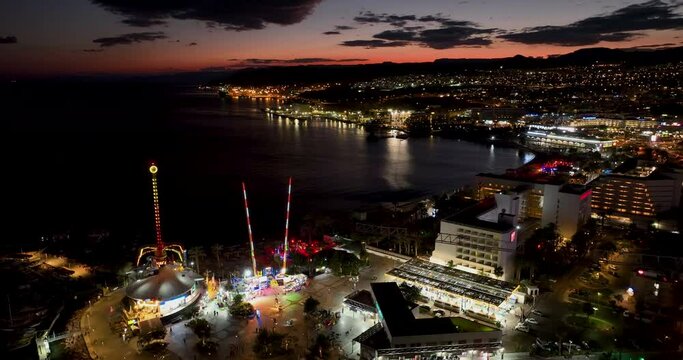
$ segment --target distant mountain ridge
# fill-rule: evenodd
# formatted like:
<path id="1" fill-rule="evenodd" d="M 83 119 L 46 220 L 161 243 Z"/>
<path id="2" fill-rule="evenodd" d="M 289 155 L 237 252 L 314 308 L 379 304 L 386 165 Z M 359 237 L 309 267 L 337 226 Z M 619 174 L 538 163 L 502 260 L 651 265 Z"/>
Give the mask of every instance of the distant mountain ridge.
<path id="1" fill-rule="evenodd" d="M 327 82 L 339 82 L 360 81 L 380 77 L 410 74 L 454 73 L 469 70 L 483 70 L 499 68 L 516 68 L 523 69 L 589 65 L 597 63 L 622 63 L 628 65 L 651 65 L 683 61 L 683 46 L 658 49 L 642 48 L 617 49 L 603 48 L 587 48 L 560 55 L 554 55 L 544 58 L 527 57 L 522 55 L 504 58 L 488 59 L 460 59 L 442 58 L 432 62 L 412 63 L 395 63 L 389 62 L 373 64 L 347 65 L 319 65 L 275 66 L 243 69 L 234 71 L 223 77 L 218 77 L 211 83 L 252 84 L 287 84 L 296 83 L 301 84 Z"/>

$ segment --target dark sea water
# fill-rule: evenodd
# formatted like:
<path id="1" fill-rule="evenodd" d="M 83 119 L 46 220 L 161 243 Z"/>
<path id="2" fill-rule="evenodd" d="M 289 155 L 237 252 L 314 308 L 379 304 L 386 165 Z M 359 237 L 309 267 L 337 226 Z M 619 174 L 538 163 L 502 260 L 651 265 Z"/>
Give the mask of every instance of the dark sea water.
<path id="1" fill-rule="evenodd" d="M 117 84 L 57 85 L 15 84 L 2 90 L 3 161 L 5 224 L 6 241 L 15 241 L 60 231 L 88 231 L 101 229 L 151 239 L 153 230 L 151 189 L 148 162 L 154 159 L 158 163 L 162 225 L 166 239 L 186 243 L 241 242 L 247 237 L 240 181 L 247 181 L 255 237 L 281 236 L 284 224 L 287 177 L 294 177 L 292 212 L 293 228 L 305 214 L 326 211 L 348 210 L 383 201 L 403 201 L 439 193 L 472 183 L 474 175 L 480 172 L 498 172 L 518 166 L 531 156 L 519 157 L 515 149 L 437 138 L 368 141 L 363 129 L 342 123 L 318 121 L 300 122 L 266 116 L 260 109 L 268 105 L 265 101 L 221 99 L 211 94 L 196 93 L 192 89 L 144 85 Z"/>

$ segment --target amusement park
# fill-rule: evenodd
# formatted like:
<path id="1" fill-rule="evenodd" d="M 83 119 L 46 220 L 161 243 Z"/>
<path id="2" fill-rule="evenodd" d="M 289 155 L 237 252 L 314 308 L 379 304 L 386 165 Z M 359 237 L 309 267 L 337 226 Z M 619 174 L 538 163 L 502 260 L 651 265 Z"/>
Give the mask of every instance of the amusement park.
<path id="1" fill-rule="evenodd" d="M 281 241 L 255 246 L 246 183 L 242 182 L 241 187 L 248 238 L 248 248 L 229 247 L 236 259 L 231 271 L 219 273 L 199 268 L 199 258 L 181 244 L 167 243 L 163 236 L 158 183 L 159 167 L 153 162 L 148 169 L 151 180 L 155 243 L 138 249 L 136 258 L 125 285 L 114 289 L 90 307 L 81 321 L 86 331 L 84 338 L 91 357 L 104 358 L 111 351 L 106 339 L 123 342 L 128 358 L 143 358 L 150 354 L 176 355 L 183 358 L 211 357 L 222 350 L 234 355 L 251 334 L 246 331 L 253 326 L 253 334 L 270 329 L 274 333 L 276 326 L 293 331 L 301 326 L 303 312 L 294 309 L 312 301 L 310 274 L 324 274 L 330 271 L 325 266 L 328 255 L 341 264 L 344 258 L 352 255 L 342 251 L 341 257 L 335 254 L 335 237 L 325 236 L 320 240 L 311 239 L 307 241 L 290 237 L 290 211 L 292 196 L 292 179 L 288 178 L 286 205 L 284 216 L 284 237 Z M 315 314 L 321 326 L 329 328 L 339 320 L 332 312 L 322 311 Z M 225 338 L 232 343 L 223 350 L 219 342 L 209 339 L 222 331 L 236 334 Z M 315 296 L 323 301 L 325 296 L 330 297 L 331 288 L 326 287 L 328 292 Z M 289 334 L 287 342 L 295 346 L 299 341 Z M 197 342 L 190 346 L 187 339 L 197 336 Z M 282 323 L 277 323 L 279 318 L 285 319 Z"/>
<path id="2" fill-rule="evenodd" d="M 166 244 L 162 237 L 158 184 L 157 176 L 159 169 L 153 162 L 149 168 L 152 183 L 155 235 L 156 244 L 142 247 L 136 259 L 135 278 L 125 289 L 126 295 L 123 314 L 131 334 L 136 334 L 146 328 L 151 328 L 148 323 L 172 321 L 176 317 L 192 307 L 204 308 L 208 302 L 215 300 L 220 304 L 229 302 L 232 296 L 240 295 L 249 302 L 259 297 L 299 291 L 307 282 L 307 276 L 303 274 L 287 274 L 287 264 L 288 256 L 291 251 L 302 256 L 308 257 L 322 250 L 333 248 L 334 242 L 326 237 L 326 243 L 316 241 L 306 242 L 289 238 L 289 220 L 293 179 L 289 178 L 285 219 L 284 240 L 280 245 L 267 251 L 281 262 L 281 268 L 258 267 L 255 251 L 251 220 L 248 203 L 246 184 L 242 182 L 242 190 L 249 239 L 249 251 L 251 268 L 239 273 L 234 273 L 224 279 L 216 279 L 215 274 L 199 274 L 193 268 L 194 262 L 188 259 L 188 251 L 179 244 Z"/>
<path id="3" fill-rule="evenodd" d="M 288 178 L 283 218 L 283 236 L 280 240 L 255 242 L 246 182 L 240 182 L 247 238 L 241 245 L 221 246 L 228 259 L 217 256 L 214 266 L 194 248 L 187 249 L 184 245 L 166 242 L 163 235 L 158 179 L 159 167 L 153 163 L 149 167 L 154 220 L 154 244 L 140 247 L 125 283 L 106 292 L 85 310 L 80 321 L 84 341 L 90 358 L 148 359 L 158 357 L 173 359 L 251 358 L 316 359 L 378 358 L 397 359 L 407 356 L 455 358 L 462 353 L 474 360 L 497 354 L 501 348 L 501 324 L 506 325 L 505 318 L 519 295 L 516 287 L 511 284 L 445 267 L 369 246 L 335 235 L 309 236 L 306 240 L 290 235 L 290 218 L 292 199 L 292 178 Z M 418 346 L 409 340 L 418 335 L 441 343 L 448 339 L 458 338 L 458 346 Z M 425 305 L 417 306 L 418 300 L 446 310 L 424 311 Z M 415 289 L 422 289 L 422 295 L 414 298 Z"/>

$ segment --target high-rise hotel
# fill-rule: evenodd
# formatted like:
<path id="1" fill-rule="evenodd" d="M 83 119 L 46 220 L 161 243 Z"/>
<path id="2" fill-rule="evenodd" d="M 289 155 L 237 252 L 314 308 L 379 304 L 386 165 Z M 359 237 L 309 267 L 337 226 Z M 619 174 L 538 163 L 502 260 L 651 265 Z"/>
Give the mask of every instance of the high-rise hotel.
<path id="1" fill-rule="evenodd" d="M 681 191 L 683 184 L 683 170 L 671 168 L 661 168 L 655 164 L 642 161 L 632 161 L 626 163 L 608 174 L 604 174 L 589 184 L 593 188 L 592 205 L 593 215 L 613 223 L 629 224 L 633 223 L 640 227 L 654 226 L 668 229 L 672 225 L 665 221 L 657 221 L 663 213 L 681 204 Z"/>

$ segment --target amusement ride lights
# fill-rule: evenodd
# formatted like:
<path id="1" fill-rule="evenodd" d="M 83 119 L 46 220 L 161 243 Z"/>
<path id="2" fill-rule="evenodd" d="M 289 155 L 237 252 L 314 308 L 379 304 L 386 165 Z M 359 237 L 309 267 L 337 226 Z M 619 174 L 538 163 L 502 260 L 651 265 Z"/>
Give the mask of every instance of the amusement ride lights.
<path id="1" fill-rule="evenodd" d="M 287 263 L 288 247 L 289 249 L 288 242 L 288 233 L 289 223 L 290 211 L 291 197 L 292 183 L 292 179 L 293 178 L 289 177 L 288 188 L 288 193 L 286 213 L 285 233 L 284 238 L 284 248 L 283 265 L 281 273 L 285 275 L 287 268 Z"/>
<path id="2" fill-rule="evenodd" d="M 155 225 L 156 241 L 155 261 L 157 262 L 157 265 L 161 265 L 165 263 L 166 257 L 164 249 L 165 247 L 162 239 L 161 230 L 160 214 L 159 205 L 159 198 L 157 180 L 157 176 L 158 168 L 153 162 L 149 168 L 149 171 L 152 175 L 152 188 L 153 192 L 154 214 Z"/>
<path id="3" fill-rule="evenodd" d="M 247 199 L 246 187 L 244 182 L 242 182 L 242 187 L 247 221 L 249 239 L 250 247 L 250 251 L 252 263 L 252 273 L 255 277 L 257 273 L 256 269 L 256 265 L 254 249 L 253 237 L 251 225 L 250 221 L 250 217 Z"/>

